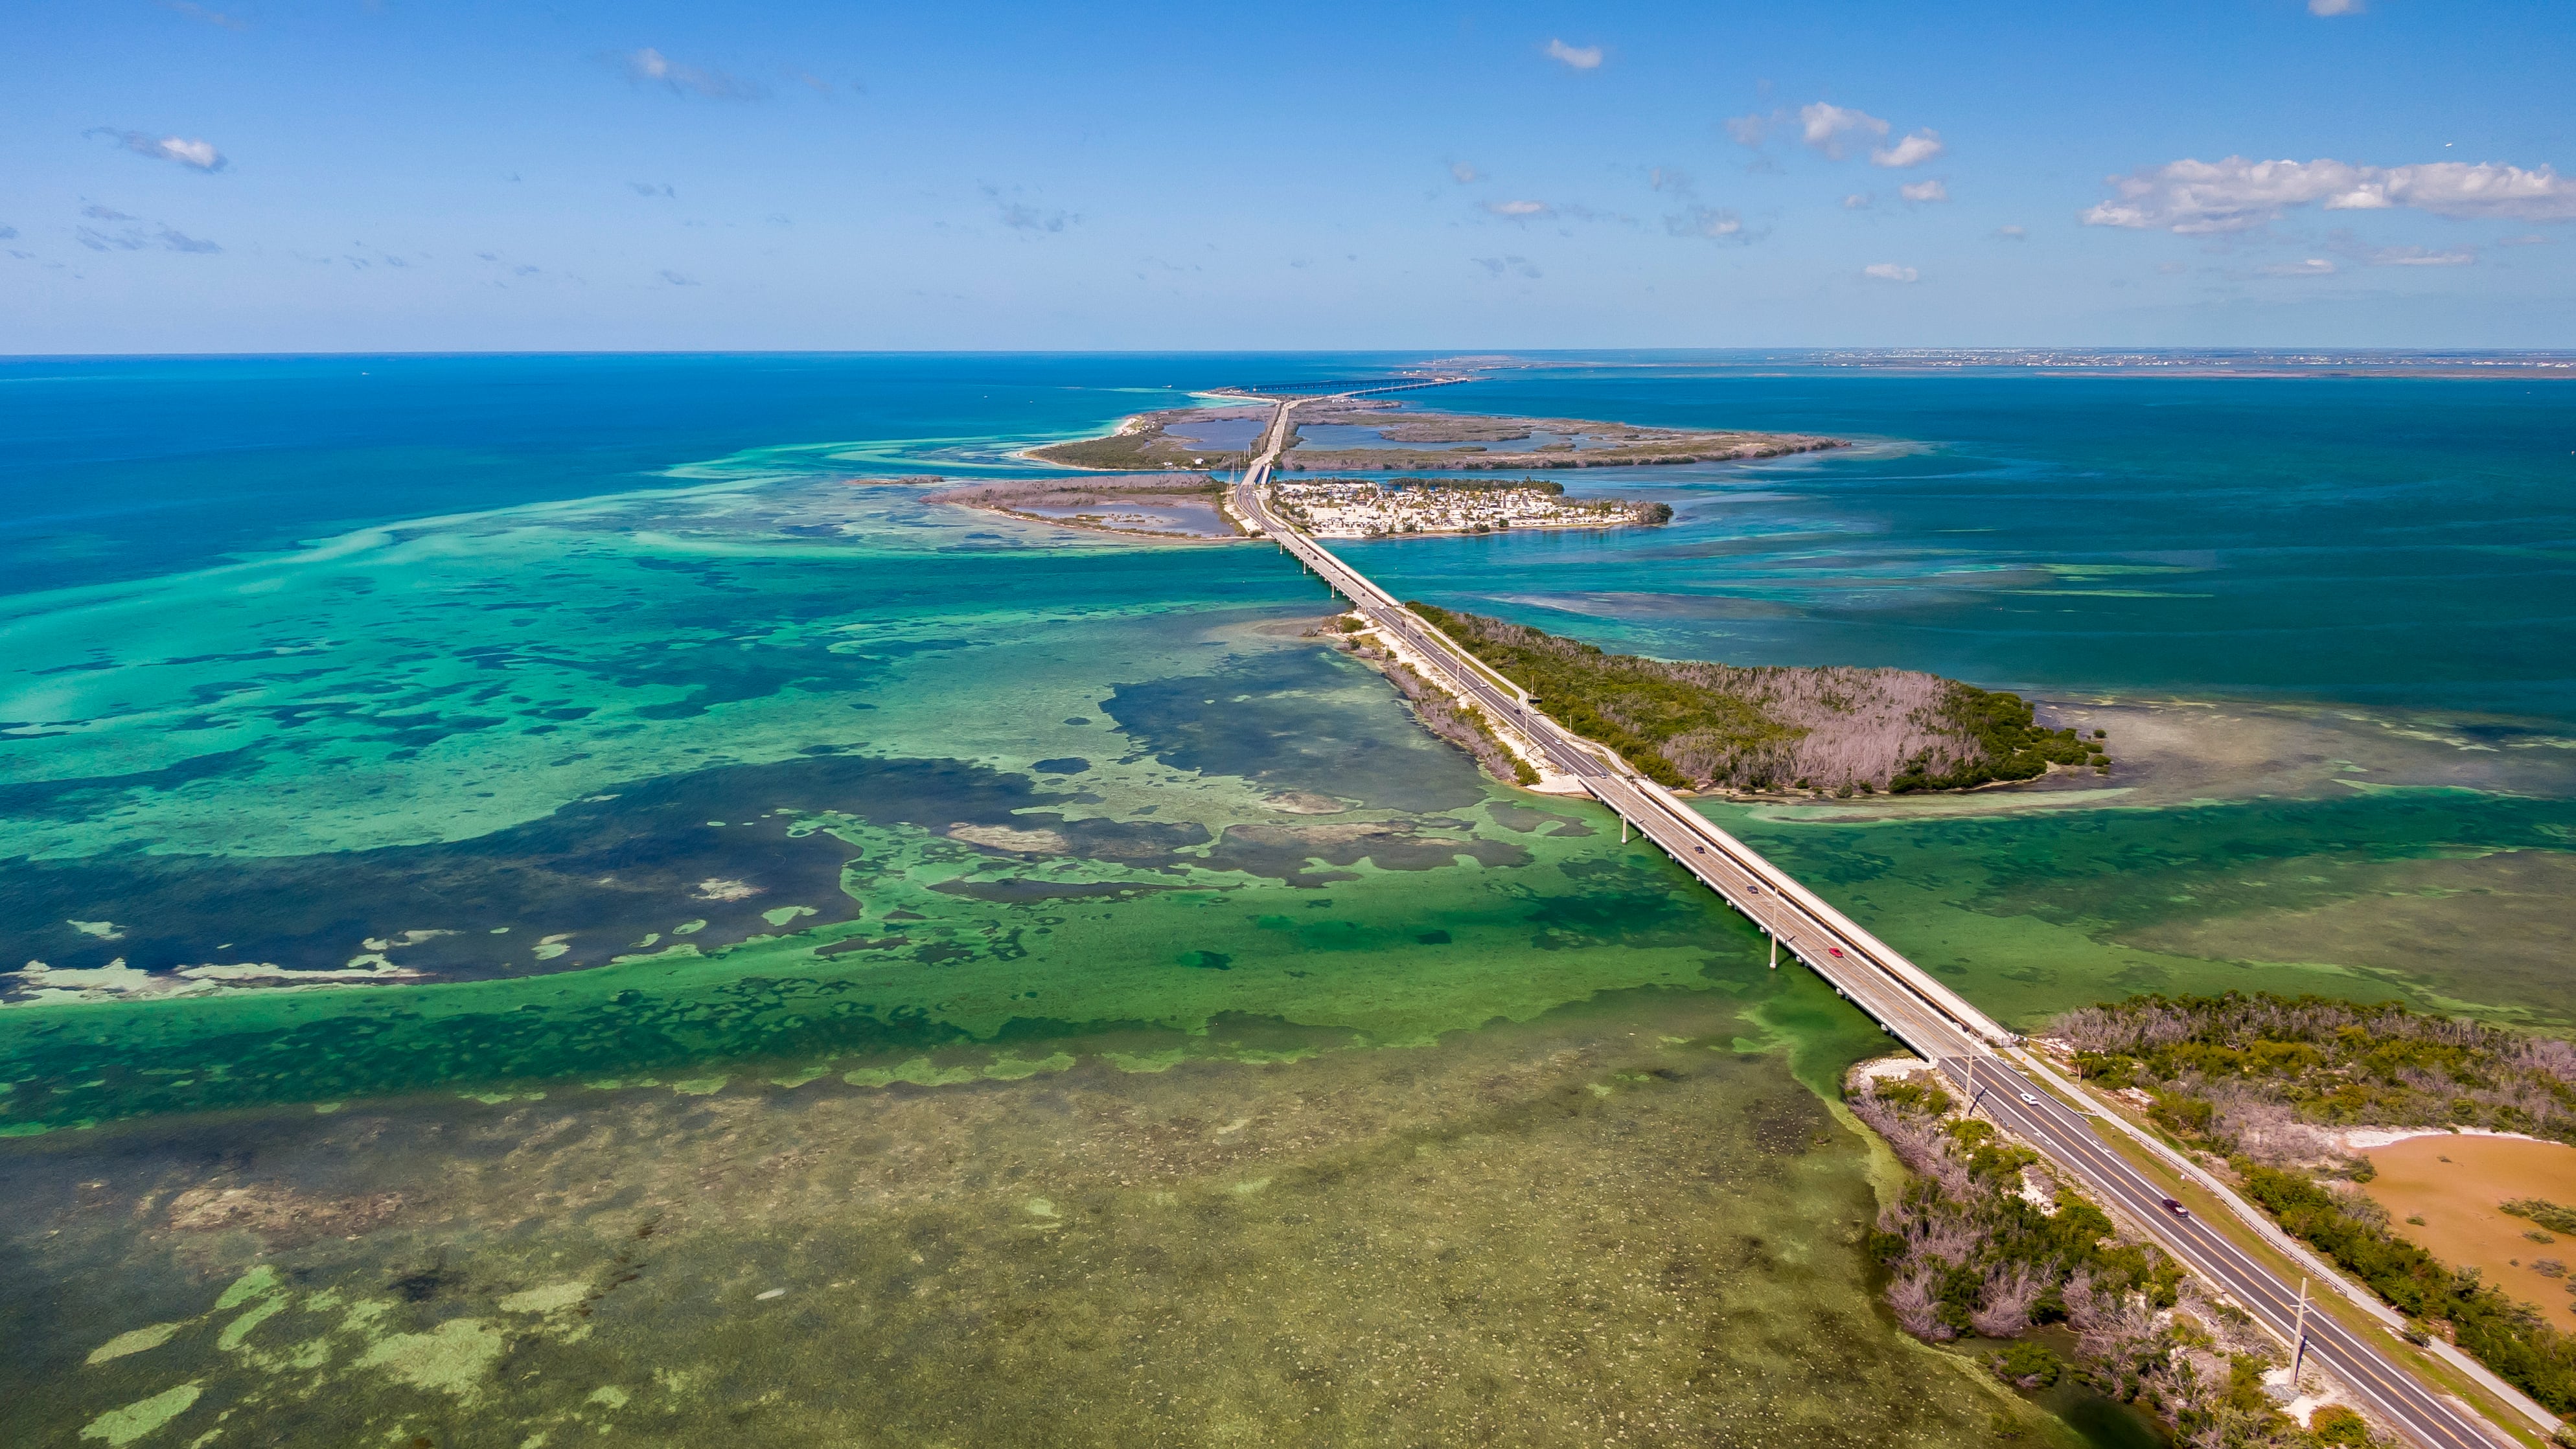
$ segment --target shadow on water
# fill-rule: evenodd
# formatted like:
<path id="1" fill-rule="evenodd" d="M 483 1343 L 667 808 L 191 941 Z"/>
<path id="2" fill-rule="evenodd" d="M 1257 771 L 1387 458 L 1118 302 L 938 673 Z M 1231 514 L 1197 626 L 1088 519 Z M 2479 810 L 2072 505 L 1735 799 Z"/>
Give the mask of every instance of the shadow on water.
<path id="1" fill-rule="evenodd" d="M 2064 1385 L 2030 1397 L 2069 1427 L 2088 1449 L 2169 1449 L 2172 1441 L 2158 1423 L 2132 1406 L 2118 1402 L 2079 1386 Z"/>

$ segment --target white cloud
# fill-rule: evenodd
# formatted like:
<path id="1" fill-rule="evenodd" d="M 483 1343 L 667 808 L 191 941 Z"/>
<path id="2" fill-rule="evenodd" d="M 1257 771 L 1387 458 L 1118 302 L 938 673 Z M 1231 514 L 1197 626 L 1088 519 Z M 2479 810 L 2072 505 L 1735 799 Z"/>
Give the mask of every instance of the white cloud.
<path id="1" fill-rule="evenodd" d="M 2576 181 L 2560 177 L 2548 165 L 2531 170 L 2489 163 L 2440 162 L 2382 168 L 2334 161 L 2252 161 L 2233 155 L 2215 164 L 2188 158 L 2107 180 L 2118 195 L 2081 213 L 2083 224 L 2203 234 L 2244 230 L 2264 224 L 2295 205 L 2320 204 L 2326 210 L 2367 210 L 2409 207 L 2449 218 L 2576 219 Z"/>
<path id="2" fill-rule="evenodd" d="M 2332 261 L 2321 258 L 2308 258 L 2297 262 L 2274 264 L 2257 269 L 2259 275 L 2285 278 L 2326 276 L 2334 274 L 2339 270 Z"/>
<path id="3" fill-rule="evenodd" d="M 699 285 L 694 278 L 671 270 L 663 270 L 658 273 L 659 278 L 668 285 L 682 287 Z"/>
<path id="4" fill-rule="evenodd" d="M 1471 184 L 1484 178 L 1475 166 L 1462 160 L 1451 164 L 1449 169 L 1454 179 L 1460 184 Z"/>
<path id="5" fill-rule="evenodd" d="M 1528 199 L 1485 202 L 1483 206 L 1486 211 L 1499 217 L 1517 220 L 1543 218 L 1553 214 L 1553 208 L 1543 201 Z"/>
<path id="6" fill-rule="evenodd" d="M 1996 230 L 1995 235 L 2000 238 L 2018 241 L 2026 240 L 2028 233 L 2026 228 L 2018 225 L 2005 225 Z"/>
<path id="7" fill-rule="evenodd" d="M 1688 173 L 1672 167 L 1657 167 L 1650 170 L 1648 179 L 1651 189 L 1660 192 L 1671 192 L 1682 197 L 1693 194 L 1694 180 Z"/>
<path id="8" fill-rule="evenodd" d="M 247 24 L 238 18 L 202 7 L 187 0 L 159 0 L 163 7 L 182 15 L 222 28 L 238 31 L 247 30 Z"/>
<path id="9" fill-rule="evenodd" d="M 1868 193 L 1852 193 L 1843 198 L 1841 204 L 1844 209 L 1856 210 L 1869 208 L 1873 202 L 1873 196 Z"/>
<path id="10" fill-rule="evenodd" d="M 1820 101 L 1803 107 L 1798 113 L 1802 126 L 1802 138 L 1805 143 L 1838 160 L 1844 153 L 1845 138 L 1855 132 L 1883 138 L 1891 129 L 1888 122 L 1855 109 L 1839 107 Z"/>
<path id="11" fill-rule="evenodd" d="M 197 254 L 220 253 L 223 249 L 213 241 L 191 237 L 165 224 L 155 223 L 93 203 L 82 210 L 81 215 L 91 221 L 113 224 L 112 228 L 86 225 L 75 228 L 74 241 L 93 252 L 158 249 Z"/>
<path id="12" fill-rule="evenodd" d="M 1901 283 L 1913 283 L 1919 280 L 1919 271 L 1914 267 L 1888 263 L 1866 265 L 1862 274 L 1869 279 Z"/>
<path id="13" fill-rule="evenodd" d="M 1870 154 L 1870 163 L 1883 168 L 1906 168 L 1918 165 L 1945 153 L 1946 147 L 1936 132 L 1927 128 L 1915 132 L 1901 139 L 1893 146 L 1875 149 Z"/>
<path id="14" fill-rule="evenodd" d="M 1503 257 L 1470 259 L 1493 276 L 1517 275 L 1531 279 L 1540 278 L 1543 274 L 1541 270 L 1522 256 L 1512 255 Z"/>
<path id="15" fill-rule="evenodd" d="M 1000 186 L 988 183 L 981 186 L 980 191 L 995 207 L 996 218 L 1004 227 L 1032 235 L 1061 233 L 1082 220 L 1081 215 L 1058 209 L 1043 208 L 1014 198 L 1024 189 L 1014 185 L 1007 194 Z"/>
<path id="16" fill-rule="evenodd" d="M 222 170 L 228 165 L 227 159 L 210 143 L 202 139 L 191 139 L 174 136 L 156 138 L 139 131 L 120 131 L 102 127 L 83 132 L 84 136 L 108 136 L 124 149 L 152 158 L 171 161 L 207 172 Z"/>
<path id="17" fill-rule="evenodd" d="M 1684 212 L 1668 215 L 1664 220 L 1667 232 L 1672 235 L 1725 242 L 1749 240 L 1739 216 L 1731 210 L 1694 206 Z"/>
<path id="18" fill-rule="evenodd" d="M 1569 45 L 1561 39 L 1552 38 L 1543 50 L 1547 56 L 1577 70 L 1589 71 L 1600 67 L 1604 59 L 1604 50 L 1598 45 L 1577 47 Z"/>
<path id="19" fill-rule="evenodd" d="M 1018 202 L 997 202 L 997 215 L 1002 224 L 1011 229 L 1030 232 L 1061 233 L 1074 218 L 1060 210 L 1045 210 Z"/>
<path id="20" fill-rule="evenodd" d="M 2342 16 L 2361 13 L 2364 7 L 2360 0 L 2308 0 L 2308 9 L 2311 14 L 2322 17 Z"/>
<path id="21" fill-rule="evenodd" d="M 1950 197 L 1942 180 L 1938 178 L 1929 178 L 1921 182 L 1903 185 L 1899 189 L 1899 194 L 1907 203 L 1926 204 L 1948 202 Z"/>
<path id="22" fill-rule="evenodd" d="M 1756 113 L 1726 120 L 1723 125 L 1729 136 L 1740 145 L 1757 148 L 1762 145 L 1768 133 L 1769 121 L 1765 116 Z"/>
<path id="23" fill-rule="evenodd" d="M 2365 258 L 2371 266 L 2443 267 L 2473 265 L 2477 259 L 2475 249 L 2466 247 L 2436 250 L 2418 246 L 2402 246 L 2375 249 L 2366 253 Z"/>
<path id="24" fill-rule="evenodd" d="M 654 48 L 648 47 L 619 55 L 633 80 L 661 84 L 677 94 L 722 100 L 753 100 L 765 95 L 763 88 L 717 69 L 673 61 Z"/>
<path id="25" fill-rule="evenodd" d="M 2499 246 L 2516 247 L 2548 244 L 2550 238 L 2540 234 L 2524 234 L 2500 239 L 2495 244 Z"/>

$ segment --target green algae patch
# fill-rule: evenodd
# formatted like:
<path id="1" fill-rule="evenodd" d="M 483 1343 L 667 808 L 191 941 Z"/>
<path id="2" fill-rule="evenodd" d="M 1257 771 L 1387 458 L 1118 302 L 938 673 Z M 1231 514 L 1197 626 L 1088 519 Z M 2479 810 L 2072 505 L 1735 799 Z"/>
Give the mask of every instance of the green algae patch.
<path id="1" fill-rule="evenodd" d="M 577 1306 L 590 1292 L 589 1282 L 585 1279 L 540 1286 L 507 1295 L 498 1300 L 498 1306 L 506 1313 L 546 1314 Z"/>
<path id="2" fill-rule="evenodd" d="M 843 1081 L 854 1086 L 880 1088 L 898 1081 L 920 1086 L 956 1085 L 979 1080 L 983 1072 L 973 1067 L 940 1068 L 934 1065 L 928 1057 L 916 1057 L 891 1067 L 857 1069 L 844 1074 Z"/>
<path id="3" fill-rule="evenodd" d="M 162 1346 L 183 1327 L 183 1323 L 160 1323 L 128 1331 L 112 1338 L 92 1351 L 85 1360 L 85 1364 L 95 1365 Z"/>
<path id="4" fill-rule="evenodd" d="M 1060 1051 L 1041 1059 L 1024 1059 L 1006 1055 L 997 1057 L 984 1074 L 991 1079 L 1008 1081 L 1025 1079 L 1039 1074 L 1068 1070 L 1076 1064 L 1076 1057 Z"/>
<path id="5" fill-rule="evenodd" d="M 284 1296 L 272 1296 L 263 1298 L 227 1325 L 218 1336 L 216 1344 L 218 1349 L 230 1351 L 239 1348 L 249 1334 L 267 1319 L 286 1309 L 290 1304 Z"/>
<path id="6" fill-rule="evenodd" d="M 714 1076 L 679 1081 L 672 1083 L 672 1091 L 684 1095 L 701 1096 L 712 1095 L 721 1091 L 729 1079 L 723 1076 Z"/>
<path id="7" fill-rule="evenodd" d="M 80 1438 L 102 1440 L 114 1449 L 134 1442 L 164 1425 L 194 1404 L 203 1392 L 199 1384 L 191 1382 L 100 1415 L 80 1431 Z"/>
<path id="8" fill-rule="evenodd" d="M 380 1368 L 412 1386 L 469 1399 L 477 1395 L 489 1370 L 506 1345 L 502 1335 L 477 1318 L 450 1319 L 426 1333 L 391 1335 L 374 1344 L 358 1362 L 359 1367 Z"/>
<path id="9" fill-rule="evenodd" d="M 384 1300 L 363 1300 L 349 1306 L 340 1323 L 339 1331 L 347 1333 L 372 1333 L 374 1322 L 396 1306 L 391 1302 Z"/>
<path id="10" fill-rule="evenodd" d="M 629 1402 L 630 1397 L 627 1391 L 615 1385 L 604 1385 L 594 1390 L 586 1402 L 602 1405 L 612 1410 L 622 1408 Z"/>
<path id="11" fill-rule="evenodd" d="M 227 1288 L 214 1304 L 213 1311 L 221 1312 L 275 1291 L 280 1281 L 273 1267 L 264 1263 L 255 1266 Z"/>
<path id="12" fill-rule="evenodd" d="M 878 928 L 833 921 L 810 933 L 562 972 L 359 992 L 240 994 L 116 1005 L 114 1035 L 37 1028 L 93 1007 L 26 1007 L 0 1026 L 0 1072 L 40 1084 L 24 1115 L 52 1122 L 281 1102 L 333 1102 L 432 1087 L 505 1109 L 538 1083 L 704 1081 L 721 1071 L 759 1082 L 821 1062 L 854 1086 L 947 1085 L 1055 1070 L 1057 1043 L 1086 1035 L 1149 1071 L 1171 1035 L 1205 1037 L 1216 1022 L 1269 1021 L 1346 1046 L 1416 1046 L 1495 1021 L 1523 1021 L 1602 991 L 1656 986 L 1706 990 L 1750 980 L 1757 936 L 1657 853 L 1618 845 L 1613 831 L 1532 837 L 1457 814 L 1287 825 L 1263 806 L 1256 824 L 1213 822 L 1216 839 L 1156 871 L 1113 860 L 999 858 L 919 828 L 831 818 L 828 832 L 855 848 L 842 881 Z M 1224 1054 L 1235 1060 L 1298 1061 L 1316 1049 L 1304 1038 L 1277 1052 L 1250 1042 Z M 1225 957 L 1224 971 L 1173 965 L 1189 951 Z M 951 1051 L 971 1046 L 992 1054 L 975 1067 Z M 1183 794 L 1225 794 L 1217 781 Z"/>

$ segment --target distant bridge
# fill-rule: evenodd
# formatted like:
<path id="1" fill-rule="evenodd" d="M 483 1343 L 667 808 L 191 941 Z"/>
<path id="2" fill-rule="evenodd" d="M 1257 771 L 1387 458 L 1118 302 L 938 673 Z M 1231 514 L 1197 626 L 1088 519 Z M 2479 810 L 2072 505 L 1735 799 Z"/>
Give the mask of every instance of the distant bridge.
<path id="1" fill-rule="evenodd" d="M 1320 396 L 1325 395 L 1358 396 L 1459 384 L 1476 380 L 1471 375 L 1423 378 L 1309 381 L 1236 385 L 1213 390 L 1217 392 L 1256 396 Z"/>

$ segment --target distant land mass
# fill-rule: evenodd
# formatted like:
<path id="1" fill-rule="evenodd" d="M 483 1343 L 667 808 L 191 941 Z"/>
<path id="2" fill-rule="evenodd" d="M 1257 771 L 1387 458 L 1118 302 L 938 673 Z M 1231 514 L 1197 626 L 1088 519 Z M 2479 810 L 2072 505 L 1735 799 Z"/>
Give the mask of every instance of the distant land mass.
<path id="1" fill-rule="evenodd" d="M 1729 349 L 1687 354 L 1694 362 L 1730 371 L 1766 372 L 1810 369 L 1863 370 L 1915 373 L 1985 370 L 2108 372 L 2139 371 L 2188 376 L 2280 377 L 2521 377 L 2576 380 L 2576 351 L 2528 349 L 2473 350 L 2193 348 L 1929 348 Z M 1480 374 L 1576 367 L 1592 371 L 1668 367 L 1673 358 L 1588 358 L 1574 363 L 1541 356 L 1480 355 L 1439 358 L 1421 366 L 1424 373 Z"/>
<path id="2" fill-rule="evenodd" d="M 1150 472 L 1064 478 L 1000 480 L 959 485 L 924 494 L 925 501 L 979 509 L 1031 521 L 1089 530 L 1176 539 L 1222 539 L 1242 536 L 1217 507 L 1224 485 L 1203 473 Z"/>
<path id="3" fill-rule="evenodd" d="M 1295 411 L 1285 449 L 1275 465 L 1282 471 L 1418 472 L 1552 469 L 1677 464 L 1761 458 L 1848 446 L 1840 439 L 1802 434 L 1650 427 L 1577 419 L 1505 417 L 1420 411 L 1381 401 L 1327 398 L 1303 404 Z M 1262 404 L 1160 410 L 1130 417 L 1109 435 L 1035 447 L 1026 456 L 1060 466 L 1116 471 L 1244 466 L 1274 409 Z"/>

